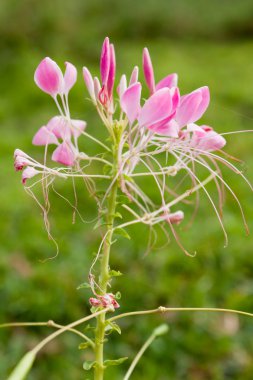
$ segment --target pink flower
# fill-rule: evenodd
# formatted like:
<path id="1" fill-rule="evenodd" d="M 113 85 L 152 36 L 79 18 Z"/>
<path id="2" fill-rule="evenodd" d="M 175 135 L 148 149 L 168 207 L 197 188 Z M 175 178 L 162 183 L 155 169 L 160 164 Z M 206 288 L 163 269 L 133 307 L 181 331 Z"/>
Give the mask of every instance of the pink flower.
<path id="1" fill-rule="evenodd" d="M 29 179 L 33 177 L 39 173 L 40 172 L 32 167 L 29 166 L 23 171 L 22 176 L 22 183 L 25 184 L 28 178 Z"/>
<path id="2" fill-rule="evenodd" d="M 54 151 L 52 155 L 52 160 L 66 166 L 73 166 L 75 161 L 76 155 L 73 147 L 71 143 L 65 141 L 57 147 Z"/>
<path id="3" fill-rule="evenodd" d="M 63 88 L 63 76 L 61 71 L 58 65 L 52 60 L 48 57 L 45 57 L 40 63 L 37 68 L 35 72 L 34 78 L 35 82 L 40 89 L 45 92 L 49 94 L 53 97 L 62 92 Z"/>
<path id="4" fill-rule="evenodd" d="M 191 146 L 197 149 L 197 150 L 208 151 L 213 151 L 221 149 L 225 146 L 226 142 L 227 141 L 210 127 L 205 125 L 201 126 L 197 126 L 196 124 L 190 124 L 187 128 L 187 132 L 192 133 L 192 136 L 190 142 Z"/>
<path id="5" fill-rule="evenodd" d="M 140 112 L 138 119 L 140 127 L 146 127 L 153 131 L 157 133 L 164 133 L 164 127 L 175 115 L 176 109 L 178 105 L 179 101 L 179 90 L 176 88 L 171 89 L 167 88 L 162 88 L 153 94 L 145 103 Z"/>
<path id="6" fill-rule="evenodd" d="M 65 63 L 66 67 L 64 78 L 61 70 L 55 61 L 46 56 L 40 63 L 37 68 L 35 72 L 34 78 L 35 82 L 40 89 L 55 98 L 59 94 L 63 93 L 67 95 L 70 90 L 76 82 L 77 75 L 77 71 L 74 65 L 68 62 Z"/>
<path id="7" fill-rule="evenodd" d="M 16 149 L 14 152 L 14 167 L 16 171 L 20 171 L 21 170 L 26 166 L 30 165 L 31 163 L 30 159 L 29 161 L 29 156 L 25 153 L 19 149 Z"/>

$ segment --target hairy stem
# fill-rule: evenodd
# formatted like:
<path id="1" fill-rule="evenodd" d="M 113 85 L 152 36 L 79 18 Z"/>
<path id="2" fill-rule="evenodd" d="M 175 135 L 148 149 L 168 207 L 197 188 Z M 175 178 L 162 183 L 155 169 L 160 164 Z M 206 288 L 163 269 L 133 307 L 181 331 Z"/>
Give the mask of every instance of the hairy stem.
<path id="1" fill-rule="evenodd" d="M 106 237 L 104 243 L 103 251 L 100 264 L 99 288 L 102 295 L 107 293 L 108 284 L 110 279 L 109 270 L 109 265 L 110 253 L 112 242 L 114 221 L 116 209 L 117 201 L 118 181 L 116 180 L 113 185 L 108 195 L 107 206 L 107 226 Z M 94 380 L 103 380 L 104 376 L 104 349 L 105 327 L 106 314 L 102 314 L 97 317 L 97 323 L 95 333 L 95 359 L 96 363 L 94 373 Z M 116 176 L 118 168 L 118 140 L 115 135 L 113 150 L 113 176 Z"/>

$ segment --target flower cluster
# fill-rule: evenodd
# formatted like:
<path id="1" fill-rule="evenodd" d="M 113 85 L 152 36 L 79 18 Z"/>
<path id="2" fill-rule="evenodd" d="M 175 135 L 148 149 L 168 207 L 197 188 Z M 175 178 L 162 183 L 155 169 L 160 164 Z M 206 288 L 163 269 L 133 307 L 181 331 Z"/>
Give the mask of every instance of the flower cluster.
<path id="1" fill-rule="evenodd" d="M 66 62 L 66 69 L 64 75 L 58 65 L 49 58 L 44 58 L 35 71 L 34 81 L 40 89 L 51 96 L 55 101 L 59 114 L 55 116 L 39 129 L 33 138 L 33 145 L 45 146 L 45 159 L 42 165 L 20 150 L 15 150 L 15 168 L 20 171 L 25 167 L 22 178 L 25 185 L 27 179 L 39 174 L 55 177 L 81 176 L 89 178 L 102 178 L 109 181 L 108 188 L 99 204 L 99 209 L 103 208 L 104 203 L 110 190 L 115 182 L 119 183 L 121 190 L 130 200 L 131 206 L 123 206 L 135 218 L 125 223 L 123 227 L 136 223 L 144 223 L 152 226 L 162 222 L 168 223 L 175 237 L 173 224 L 178 224 L 184 219 L 184 212 L 177 210 L 171 212 L 171 207 L 184 200 L 192 193 L 203 189 L 211 203 L 226 236 L 220 213 L 205 186 L 210 180 L 214 180 L 217 187 L 221 206 L 224 186 L 231 192 L 239 206 L 245 221 L 239 200 L 222 176 L 219 164 L 222 163 L 245 178 L 234 165 L 218 154 L 225 145 L 227 141 L 211 127 L 204 124 L 196 124 L 202 117 L 209 106 L 210 98 L 209 88 L 204 86 L 182 96 L 178 86 L 178 76 L 174 72 L 156 83 L 151 59 L 147 47 L 143 52 L 143 71 L 149 96 L 143 100 L 143 89 L 139 77 L 139 67 L 134 67 L 129 81 L 124 73 L 115 87 L 116 69 L 115 49 L 107 37 L 102 46 L 100 62 L 100 79 L 92 76 L 87 67 L 83 67 L 83 77 L 90 97 L 111 139 L 117 147 L 117 160 L 116 169 L 111 159 L 112 150 L 106 143 L 87 133 L 85 121 L 72 119 L 69 112 L 68 95 L 77 78 L 77 69 L 70 63 Z M 179 195 L 168 180 L 185 170 L 192 183 L 191 189 Z M 103 150 L 97 156 L 89 157 L 83 152 L 79 152 L 78 139 L 81 135 L 99 145 Z M 147 193 L 138 180 L 146 175 L 153 179 L 160 198 L 159 206 Z M 102 167 L 100 173 L 91 175 L 79 164 L 81 160 L 96 161 L 110 168 L 107 173 Z M 63 165 L 57 168 L 50 168 L 46 161 L 49 144 L 57 145 L 51 156 L 52 161 Z M 205 180 L 199 179 L 196 172 L 196 164 L 209 172 L 209 177 Z"/>

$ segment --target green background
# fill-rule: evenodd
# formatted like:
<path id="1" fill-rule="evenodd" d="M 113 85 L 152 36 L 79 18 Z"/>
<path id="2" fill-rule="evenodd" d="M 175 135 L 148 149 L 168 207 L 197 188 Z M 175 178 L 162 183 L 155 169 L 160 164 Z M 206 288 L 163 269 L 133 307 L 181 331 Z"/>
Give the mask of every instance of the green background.
<path id="1" fill-rule="evenodd" d="M 40 262 L 55 255 L 55 246 L 47 238 L 40 210 L 24 191 L 20 182 L 20 174 L 13 171 L 13 151 L 17 147 L 38 158 L 42 158 L 42 149 L 32 146 L 31 139 L 36 130 L 57 112 L 51 99 L 37 89 L 33 81 L 34 70 L 41 59 L 48 55 L 62 66 L 66 59 L 76 65 L 79 71 L 78 83 L 70 93 L 70 104 L 73 116 L 88 121 L 88 131 L 102 138 L 103 128 L 88 101 L 80 70 L 84 64 L 98 75 L 100 47 L 107 34 L 116 45 L 118 77 L 124 72 L 129 76 L 133 65 L 141 65 L 142 47 L 149 46 L 158 80 L 170 72 L 178 72 L 181 92 L 185 93 L 203 85 L 209 85 L 211 92 L 211 104 L 203 120 L 220 132 L 253 129 L 253 3 L 249 0 L 236 1 L 232 0 L 216 1 L 193 0 L 119 1 L 113 0 L 73 1 L 1 0 L 0 7 L 0 123 L 1 128 L 0 153 L 0 239 L 0 322 L 53 320 L 65 324 L 81 317 L 89 312 L 88 300 L 89 290 L 75 290 L 79 284 L 86 280 L 93 253 L 99 245 L 99 237 L 91 224 L 83 224 L 78 217 L 72 225 L 72 209 L 52 192 L 50 218 L 53 235 L 61 251 L 56 259 Z M 198 251 L 195 258 L 186 257 L 173 240 L 166 248 L 153 250 L 144 258 L 148 232 L 144 226 L 129 230 L 132 240 L 121 240 L 113 247 L 112 267 L 124 273 L 114 284 L 113 290 L 121 290 L 121 311 L 154 308 L 160 306 L 224 307 L 253 311 L 253 279 L 252 236 L 246 237 L 239 211 L 231 195 L 227 194 L 224 212 L 224 220 L 229 236 L 229 246 L 224 248 L 224 240 L 216 217 L 204 193 L 201 193 L 200 209 L 191 228 L 186 230 L 183 224 L 177 229 L 183 243 L 191 252 Z M 166 336 L 156 340 L 146 353 L 134 372 L 133 379 L 166 380 L 187 379 L 191 380 L 252 379 L 253 367 L 253 321 L 245 317 L 200 313 L 174 313 L 166 316 L 133 317 L 121 321 L 122 335 L 112 334 L 106 348 L 106 358 L 130 357 L 122 366 L 108 369 L 107 379 L 121 379 L 130 362 L 153 328 L 166 320 L 171 327 Z M 33 380 L 84 379 L 90 376 L 82 370 L 82 361 L 91 359 L 90 353 L 78 350 L 79 338 L 66 333 L 46 347 L 39 356 L 28 379 Z M 49 327 L 5 329 L 0 331 L 0 378 L 4 379 L 22 355 L 50 332 Z M 252 182 L 252 156 L 253 136 L 249 134 L 236 134 L 228 137 L 226 151 L 244 161 L 237 165 Z M 224 169 L 225 178 L 241 200 L 251 231 L 253 227 L 252 193 L 240 177 Z M 85 219 L 92 220 L 96 208 L 87 193 L 80 186 L 79 209 Z M 71 183 L 58 181 L 56 188 L 65 196 L 73 200 Z M 192 206 L 182 205 L 188 221 L 192 211 Z M 83 147 L 91 144 L 83 139 Z"/>

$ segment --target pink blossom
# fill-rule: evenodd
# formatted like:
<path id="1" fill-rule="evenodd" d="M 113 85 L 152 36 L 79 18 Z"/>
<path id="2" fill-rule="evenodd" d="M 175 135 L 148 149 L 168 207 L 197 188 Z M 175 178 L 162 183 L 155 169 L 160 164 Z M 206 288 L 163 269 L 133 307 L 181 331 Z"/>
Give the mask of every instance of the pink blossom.
<path id="1" fill-rule="evenodd" d="M 63 82 L 64 84 L 62 72 L 59 67 L 56 63 L 56 62 L 49 58 L 50 57 L 45 57 L 40 63 L 37 68 L 35 72 L 34 78 L 35 82 L 40 89 L 45 92 L 49 94 L 53 97 L 62 92 L 63 88 Z"/>
<path id="2" fill-rule="evenodd" d="M 195 124 L 190 124 L 187 128 L 187 132 L 190 133 L 191 131 L 192 135 L 190 142 L 191 146 L 197 149 L 204 151 L 213 151 L 221 149 L 225 146 L 226 142 L 226 140 L 220 135 L 216 132 L 210 127 L 205 125 L 199 126 Z"/>
<path id="3" fill-rule="evenodd" d="M 101 305 L 101 301 L 96 298 L 91 297 L 89 300 L 90 304 L 94 307 L 102 306 Z"/>
<path id="4" fill-rule="evenodd" d="M 65 141 L 57 147 L 54 151 L 52 155 L 52 160 L 61 164 L 68 166 L 73 166 L 75 161 L 76 156 L 74 150 L 74 149 L 71 144 Z"/>
<path id="5" fill-rule="evenodd" d="M 21 150 L 20 149 L 16 149 L 14 152 L 14 167 L 16 171 L 20 171 L 21 170 L 26 166 L 30 165 L 31 163 L 31 162 L 28 155 Z"/>

